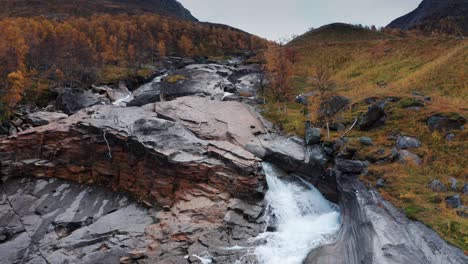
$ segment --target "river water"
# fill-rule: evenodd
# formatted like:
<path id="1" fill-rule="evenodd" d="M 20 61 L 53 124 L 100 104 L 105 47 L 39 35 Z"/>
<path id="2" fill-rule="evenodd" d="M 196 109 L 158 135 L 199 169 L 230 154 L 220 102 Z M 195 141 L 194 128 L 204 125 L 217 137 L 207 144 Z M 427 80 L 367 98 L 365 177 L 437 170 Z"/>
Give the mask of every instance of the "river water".
<path id="1" fill-rule="evenodd" d="M 266 200 L 269 210 L 268 216 L 274 227 L 272 231 L 264 232 L 255 239 L 263 242 L 255 248 L 254 253 L 261 264 L 301 264 L 311 250 L 320 246 L 328 243 L 333 240 L 334 236 L 340 228 L 340 216 L 339 207 L 325 199 L 321 193 L 312 185 L 299 179 L 293 181 L 289 180 L 285 177 L 284 173 L 271 164 L 264 163 L 263 167 L 266 177 L 269 189 L 266 194 Z"/>

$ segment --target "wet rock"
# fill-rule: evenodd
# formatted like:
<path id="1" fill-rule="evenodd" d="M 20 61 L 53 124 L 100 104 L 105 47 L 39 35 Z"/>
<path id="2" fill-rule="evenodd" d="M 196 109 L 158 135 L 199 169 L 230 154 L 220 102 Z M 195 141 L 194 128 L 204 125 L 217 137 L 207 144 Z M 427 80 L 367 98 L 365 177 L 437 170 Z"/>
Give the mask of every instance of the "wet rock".
<path id="1" fill-rule="evenodd" d="M 341 172 L 344 173 L 354 173 L 359 174 L 363 172 L 366 167 L 365 163 L 361 161 L 355 160 L 350 160 L 336 159 L 335 161 L 336 169 Z"/>
<path id="2" fill-rule="evenodd" d="M 445 202 L 449 208 L 451 208 L 455 209 L 461 206 L 462 205 L 462 201 L 461 200 L 460 195 L 456 195 L 448 197 L 445 200 Z"/>
<path id="3" fill-rule="evenodd" d="M 417 155 L 407 150 L 401 150 L 397 153 L 399 154 L 400 161 L 404 163 L 410 163 L 418 166 L 422 164 L 423 160 Z"/>
<path id="4" fill-rule="evenodd" d="M 435 131 L 446 132 L 451 131 L 455 129 L 462 129 L 466 122 L 466 118 L 461 115 L 457 113 L 438 113 L 428 118 L 427 123 L 428 127 L 429 125 L 430 130 Z"/>
<path id="5" fill-rule="evenodd" d="M 445 185 L 443 184 L 438 180 L 433 180 L 430 184 L 429 182 L 428 188 L 429 188 L 434 192 L 443 192 L 447 191 L 447 189 Z"/>
<path id="6" fill-rule="evenodd" d="M 91 106 L 105 104 L 110 104 L 110 102 L 105 95 L 95 94 L 91 90 L 87 90 L 76 88 L 63 88 L 60 92 L 56 100 L 56 107 L 60 110 L 67 114 L 74 114 L 80 110 Z"/>
<path id="7" fill-rule="evenodd" d="M 270 162 L 276 165 L 287 172 L 290 172 L 298 170 L 301 167 L 305 165 L 305 142 L 300 139 L 292 137 L 288 138 L 283 137 L 279 137 L 267 143 L 263 143 L 266 150 L 265 160 Z"/>
<path id="8" fill-rule="evenodd" d="M 404 136 L 400 136 L 397 140 L 397 147 L 400 149 L 410 149 L 417 148 L 421 147 L 421 143 L 417 138 L 413 137 Z"/>
<path id="9" fill-rule="evenodd" d="M 329 159 L 324 149 L 319 145 L 315 145 L 307 148 L 308 152 L 308 159 L 306 159 L 306 163 L 311 164 L 311 165 L 324 168 L 326 165 Z"/>
<path id="10" fill-rule="evenodd" d="M 365 145 L 366 146 L 372 146 L 373 144 L 373 140 L 369 137 L 360 137 L 360 140 L 361 144 Z"/>
<path id="11" fill-rule="evenodd" d="M 68 117 L 68 115 L 62 113 L 48 112 L 33 112 L 35 113 L 28 114 L 26 117 L 26 121 L 34 127 L 41 126 L 64 119 Z"/>
<path id="12" fill-rule="evenodd" d="M 399 210 L 383 199 L 377 190 L 370 188 L 355 178 L 338 174 L 337 178 L 341 194 L 342 216 L 343 214 L 342 226 L 333 243 L 313 250 L 303 263 L 308 264 L 329 264 L 344 263 L 351 264 L 374 263 L 391 264 L 410 263 L 421 264 L 434 263 L 463 264 L 468 261 L 468 257 L 464 255 L 463 251 L 449 244 L 441 238 L 435 232 L 419 222 L 410 220 Z"/>
<path id="13" fill-rule="evenodd" d="M 381 102 L 374 104 L 369 107 L 367 112 L 362 116 L 360 118 L 358 124 L 359 130 L 366 131 L 376 128 L 384 124 L 386 119 L 385 106 L 385 102 Z"/>
<path id="14" fill-rule="evenodd" d="M 322 135 L 321 134 L 321 129 L 312 127 L 311 123 L 307 121 L 306 126 L 305 137 L 305 141 L 307 145 L 313 145 L 319 143 L 320 143 Z"/>

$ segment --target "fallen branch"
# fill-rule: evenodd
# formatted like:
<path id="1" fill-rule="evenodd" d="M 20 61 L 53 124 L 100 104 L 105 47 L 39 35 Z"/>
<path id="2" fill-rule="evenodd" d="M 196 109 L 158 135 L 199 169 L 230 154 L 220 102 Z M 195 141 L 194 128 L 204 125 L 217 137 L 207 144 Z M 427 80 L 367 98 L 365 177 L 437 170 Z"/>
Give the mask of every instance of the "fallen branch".
<path id="1" fill-rule="evenodd" d="M 106 133 L 104 130 L 103 137 L 107 145 L 108 151 L 108 153 L 111 160 L 112 158 L 111 149 L 108 141 L 106 137 Z"/>
<path id="2" fill-rule="evenodd" d="M 355 118 L 355 121 L 354 122 L 348 130 L 343 133 L 340 137 L 341 138 L 345 137 L 346 135 L 347 134 L 352 130 L 357 123 L 358 119 L 359 118 Z"/>

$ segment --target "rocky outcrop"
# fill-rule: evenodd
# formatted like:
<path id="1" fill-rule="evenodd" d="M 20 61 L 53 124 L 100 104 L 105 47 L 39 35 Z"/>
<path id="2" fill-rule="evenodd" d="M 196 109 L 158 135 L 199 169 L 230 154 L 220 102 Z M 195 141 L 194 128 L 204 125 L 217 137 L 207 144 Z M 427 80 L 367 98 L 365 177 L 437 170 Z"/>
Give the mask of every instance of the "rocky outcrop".
<path id="1" fill-rule="evenodd" d="M 365 114 L 360 117 L 358 124 L 358 128 L 363 131 L 367 131 L 378 127 L 384 124 L 386 119 L 385 106 L 385 101 L 375 103 L 370 106 Z"/>
<path id="2" fill-rule="evenodd" d="M 0 185 L 0 263 L 4 264 L 19 263 L 119 263 L 120 259 L 137 251 L 145 250 L 148 245 L 145 236 L 145 228 L 154 222 L 154 212 L 142 207 L 125 195 L 99 187 L 90 187 L 54 179 L 47 180 L 22 178 L 12 180 Z"/>
<path id="3" fill-rule="evenodd" d="M 376 190 L 367 187 L 351 174 L 345 174 L 338 171 L 337 179 L 340 192 L 343 220 L 343 225 L 333 244 L 322 247 L 311 252 L 304 263 L 309 264 L 333 264 L 337 263 L 352 264 L 372 263 L 387 264 L 413 263 L 417 264 L 436 263 L 442 263 L 459 264 L 466 263 L 468 259 L 461 250 L 450 245 L 442 239 L 432 230 L 420 223 L 407 219 L 405 215 L 383 199 Z"/>
<path id="4" fill-rule="evenodd" d="M 110 104 L 110 100 L 104 95 L 94 93 L 90 90 L 85 90 L 78 88 L 63 88 L 60 92 L 56 100 L 56 105 L 57 109 L 62 111 L 67 114 L 73 114 L 85 108 L 90 107 L 96 105 L 106 104 Z"/>
<path id="5" fill-rule="evenodd" d="M 463 127 L 466 123 L 466 118 L 456 113 L 439 113 L 433 115 L 427 119 L 427 124 L 430 130 L 435 131 L 443 132 L 447 132 L 451 131 L 455 129 L 462 129 Z"/>
<path id="6" fill-rule="evenodd" d="M 26 117 L 26 122 L 30 124 L 35 127 L 39 126 L 43 126 L 48 124 L 54 122 L 64 119 L 68 117 L 68 115 L 62 113 L 50 112 L 33 112 L 35 113 L 28 114 Z"/>

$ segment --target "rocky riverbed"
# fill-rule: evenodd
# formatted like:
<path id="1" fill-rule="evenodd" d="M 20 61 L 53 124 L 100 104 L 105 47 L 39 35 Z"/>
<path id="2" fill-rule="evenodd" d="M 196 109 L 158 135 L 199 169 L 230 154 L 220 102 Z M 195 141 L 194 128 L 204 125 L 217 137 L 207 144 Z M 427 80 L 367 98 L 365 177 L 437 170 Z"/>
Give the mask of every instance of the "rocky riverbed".
<path id="1" fill-rule="evenodd" d="M 192 64 L 164 70 L 150 82 L 131 92 L 125 87 L 95 87 L 84 92 L 65 88 L 53 108 L 64 113 L 51 113 L 48 109 L 27 115 L 17 121 L 18 125 L 9 137 L 0 138 L 1 199 L 0 226 L 0 263 L 259 263 L 254 249 L 263 243 L 255 239 L 265 232 L 276 232 L 279 226 L 265 196 L 268 186 L 261 162 L 269 162 L 285 172 L 284 182 L 302 180 L 313 184 L 326 198 L 340 205 L 340 231 L 324 243 L 313 246 L 303 263 L 466 263 L 468 259 L 461 250 L 446 243 L 434 232 L 420 223 L 411 221 L 381 197 L 375 190 L 360 183 L 357 177 L 367 167 L 364 162 L 334 157 L 320 139 L 289 137 L 278 132 L 262 117 L 256 98 L 261 76 L 256 65 L 238 65 L 228 62 L 215 62 L 207 64 Z"/>

